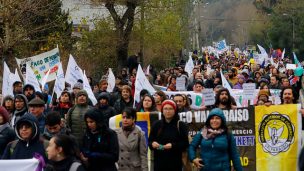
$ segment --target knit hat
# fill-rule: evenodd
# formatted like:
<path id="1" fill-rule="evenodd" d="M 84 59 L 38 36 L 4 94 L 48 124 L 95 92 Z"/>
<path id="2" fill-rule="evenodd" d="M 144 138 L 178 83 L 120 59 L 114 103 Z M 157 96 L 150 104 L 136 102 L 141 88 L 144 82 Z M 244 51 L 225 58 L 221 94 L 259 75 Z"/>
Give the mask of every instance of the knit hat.
<path id="1" fill-rule="evenodd" d="M 177 110 L 177 106 L 175 102 L 172 100 L 165 100 L 164 102 L 163 100 L 161 107 L 161 111 L 163 111 L 163 107 L 167 104 L 168 104 L 174 108 L 174 112 L 175 111 Z"/>
<path id="2" fill-rule="evenodd" d="M 78 89 L 82 90 L 83 88 L 83 84 L 79 82 L 78 82 L 74 84 L 73 89 Z"/>
<path id="3" fill-rule="evenodd" d="M 88 95 L 86 91 L 87 90 L 81 90 L 76 94 L 76 98 L 77 98 L 82 95 L 86 95 L 84 96 L 88 97 Z"/>
<path id="4" fill-rule="evenodd" d="M 2 115 L 3 119 L 3 123 L 1 124 L 7 123 L 9 120 L 9 114 L 5 108 L 1 106 L 0 107 L 0 115 Z"/>
<path id="5" fill-rule="evenodd" d="M 262 95 L 267 95 L 265 96 L 269 97 L 269 93 L 268 90 L 262 90 L 264 89 L 260 90 L 258 94 L 258 98 Z"/>

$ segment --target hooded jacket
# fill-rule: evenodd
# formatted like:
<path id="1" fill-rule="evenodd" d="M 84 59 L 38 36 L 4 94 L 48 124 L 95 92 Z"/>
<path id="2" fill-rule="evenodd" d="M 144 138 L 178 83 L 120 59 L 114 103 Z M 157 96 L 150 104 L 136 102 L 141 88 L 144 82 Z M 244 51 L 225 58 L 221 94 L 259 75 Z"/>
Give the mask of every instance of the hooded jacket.
<path id="1" fill-rule="evenodd" d="M 117 134 L 106 125 L 104 116 L 100 114 L 100 110 L 94 108 L 87 111 L 85 115 L 84 119 L 89 118 L 95 121 L 97 125 L 97 131 L 93 132 L 87 128 L 86 132 L 83 138 L 83 142 L 82 151 L 85 156 L 88 157 L 88 171 L 117 171 L 115 164 L 118 160 L 119 154 L 119 146 L 118 141 Z"/>
<path id="2" fill-rule="evenodd" d="M 188 149 L 188 153 L 190 161 L 193 161 L 196 157 L 196 150 L 199 145 L 201 146 L 200 158 L 203 160 L 204 166 L 200 171 L 230 171 L 230 162 L 232 159 L 234 169 L 237 171 L 241 171 L 242 169 L 240 158 L 239 154 L 237 150 L 235 141 L 234 136 L 226 131 L 222 132 L 224 133 L 218 135 L 211 139 L 207 139 L 203 138 L 201 133 L 196 134 Z M 221 118 L 222 123 L 221 128 L 226 127 L 226 119 L 222 110 L 217 107 L 210 112 L 206 121 L 207 128 L 210 124 L 210 121 L 213 116 L 217 116 Z"/>
<path id="3" fill-rule="evenodd" d="M 116 113 L 115 109 L 111 106 L 109 105 L 110 95 L 108 93 L 104 92 L 103 92 L 98 96 L 97 101 L 98 99 L 98 108 L 103 116 L 104 116 L 106 124 L 107 124 L 108 127 L 109 124 L 109 119 L 114 116 L 116 115 Z M 105 99 L 106 100 L 108 104 L 106 105 L 101 105 L 99 101 L 102 99 Z"/>
<path id="4" fill-rule="evenodd" d="M 11 127 L 14 127 L 17 121 L 26 113 L 27 113 L 28 109 L 28 101 L 25 95 L 21 94 L 17 94 L 14 99 L 14 104 L 16 100 L 16 99 L 20 97 L 22 100 L 23 98 L 24 103 L 24 107 L 20 110 L 15 109 L 15 111 L 13 113 L 10 123 Z"/>
<path id="5" fill-rule="evenodd" d="M 29 87 L 29 88 L 33 89 L 33 94 L 29 96 L 26 96 L 28 101 L 30 101 L 36 97 L 35 91 L 36 93 L 34 86 L 30 84 L 26 84 L 25 86 L 24 84 L 23 91 L 23 95 L 25 93 L 25 89 Z"/>
<path id="6" fill-rule="evenodd" d="M 38 122 L 37 119 L 33 116 L 29 114 L 26 114 L 17 121 L 15 128 L 15 132 L 17 136 L 18 139 L 16 145 L 15 143 L 15 147 L 11 147 L 14 141 L 8 144 L 2 157 L 2 159 L 28 159 L 33 158 L 35 153 L 37 153 L 44 157 L 45 161 L 46 159 L 45 151 L 44 147 L 43 142 L 39 140 L 40 134 L 38 126 Z M 18 128 L 19 130 L 20 124 L 25 122 L 31 125 L 32 130 L 32 134 L 30 139 L 28 140 L 23 139 L 20 134 Z"/>

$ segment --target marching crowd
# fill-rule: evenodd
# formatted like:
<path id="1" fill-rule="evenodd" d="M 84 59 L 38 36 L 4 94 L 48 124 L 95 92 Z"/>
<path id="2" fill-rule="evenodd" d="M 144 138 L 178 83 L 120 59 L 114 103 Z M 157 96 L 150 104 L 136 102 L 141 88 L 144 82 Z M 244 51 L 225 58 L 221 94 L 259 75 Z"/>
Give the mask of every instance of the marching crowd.
<path id="1" fill-rule="evenodd" d="M 221 72 L 233 89 L 242 89 L 243 83 L 254 83 L 259 91 L 255 105 L 272 105 L 270 89 L 281 89 L 280 99 L 282 104 L 291 104 L 302 103 L 303 88 L 301 75 L 295 74 L 295 70 L 285 68 L 287 63 L 293 63 L 289 57 L 273 56 L 274 63 L 266 65 L 256 62 L 248 56 L 240 54 L 236 55 L 232 52 L 216 57 L 212 54 L 205 52 L 200 60 L 196 55 L 192 55 L 194 66 L 191 75 L 187 73 L 183 64 L 157 72 L 154 67 L 150 67 L 147 77 L 151 83 L 160 87 L 165 87 L 167 91 L 177 91 L 176 79 L 185 79 L 185 90 L 200 93 L 206 88 L 213 89 L 215 94 L 215 104 L 211 106 L 202 106 L 198 109 L 192 109 L 188 95 L 176 93 L 170 100 L 164 92 L 160 90 L 153 94 L 144 89 L 140 92 L 140 102 L 134 104 L 135 82 L 137 67 L 123 68 L 116 78 L 116 84 L 113 92 L 107 92 L 107 79 L 105 75 L 96 84 L 91 77 L 89 79 L 92 90 L 98 102 L 94 107 L 90 100 L 81 80 L 71 87 L 68 85 L 58 98 L 52 98 L 47 87 L 44 88 L 44 92 L 35 91 L 34 86 L 17 81 L 13 85 L 14 97 L 10 96 L 3 97 L 3 102 L 0 108 L 0 155 L 2 159 L 27 159 L 37 157 L 44 161 L 43 168 L 48 171 L 61 171 L 65 170 L 112 171 L 118 170 L 125 171 L 147 170 L 166 171 L 193 170 L 191 163 L 200 170 L 209 171 L 217 171 L 230 170 L 232 160 L 234 169 L 238 171 L 242 170 L 240 159 L 233 136 L 227 127 L 225 118 L 222 109 L 236 109 L 237 105 L 236 101 L 228 88 L 223 87 Z M 178 113 L 194 110 L 205 110 L 212 109 L 200 133 L 195 135 L 190 142 L 188 135 L 188 125 L 180 120 Z M 136 112 L 162 112 L 161 120 L 155 122 L 151 128 L 150 134 L 146 135 L 136 124 L 137 117 Z M 114 116 L 122 113 L 122 122 L 120 129 L 114 130 L 109 128 L 109 119 Z M 148 168 L 148 147 L 152 152 L 152 163 Z M 197 150 L 200 145 L 200 156 L 197 155 Z"/>

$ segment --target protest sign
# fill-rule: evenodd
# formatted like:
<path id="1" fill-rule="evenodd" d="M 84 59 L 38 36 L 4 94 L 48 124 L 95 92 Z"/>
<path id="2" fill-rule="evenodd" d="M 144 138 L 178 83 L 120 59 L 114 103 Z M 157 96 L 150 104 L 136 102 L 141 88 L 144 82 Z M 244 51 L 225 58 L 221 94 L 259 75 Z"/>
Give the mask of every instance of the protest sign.
<path id="1" fill-rule="evenodd" d="M 244 99 L 251 100 L 253 100 L 255 96 L 255 87 L 256 87 L 255 83 L 244 83 L 243 86 L 243 93 Z"/>
<path id="2" fill-rule="evenodd" d="M 214 105 L 215 103 L 215 97 L 213 89 L 203 89 L 202 94 L 202 96 L 204 100 L 204 104 L 205 106 Z"/>
<path id="3" fill-rule="evenodd" d="M 37 79 L 39 81 L 43 78 L 50 69 L 50 71 L 49 76 L 47 80 L 47 82 L 52 81 L 56 79 L 56 73 L 58 69 L 58 66 L 60 62 L 60 58 L 59 51 L 58 47 L 52 50 L 35 56 L 21 59 L 16 58 L 17 63 L 20 70 L 25 77 L 26 71 L 27 64 L 28 65 L 32 68 Z"/>
<path id="4" fill-rule="evenodd" d="M 186 81 L 185 77 L 177 77 L 176 80 L 176 90 L 181 91 L 185 91 L 186 90 L 185 83 L 186 85 Z"/>

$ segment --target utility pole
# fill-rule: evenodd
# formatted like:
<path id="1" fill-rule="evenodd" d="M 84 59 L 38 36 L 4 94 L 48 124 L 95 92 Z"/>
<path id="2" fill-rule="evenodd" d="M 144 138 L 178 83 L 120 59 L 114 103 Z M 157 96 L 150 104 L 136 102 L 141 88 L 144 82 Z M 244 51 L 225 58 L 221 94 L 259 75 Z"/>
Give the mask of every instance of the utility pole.
<path id="1" fill-rule="evenodd" d="M 140 37 L 140 53 L 139 55 L 140 59 L 140 63 L 142 66 L 143 67 L 144 50 L 144 42 L 145 26 L 145 16 L 144 16 L 145 14 L 144 7 L 145 9 L 144 4 L 144 0 L 141 4 L 141 9 L 140 14 L 141 18 L 140 23 L 141 32 Z"/>

